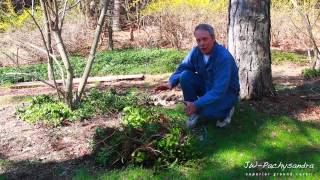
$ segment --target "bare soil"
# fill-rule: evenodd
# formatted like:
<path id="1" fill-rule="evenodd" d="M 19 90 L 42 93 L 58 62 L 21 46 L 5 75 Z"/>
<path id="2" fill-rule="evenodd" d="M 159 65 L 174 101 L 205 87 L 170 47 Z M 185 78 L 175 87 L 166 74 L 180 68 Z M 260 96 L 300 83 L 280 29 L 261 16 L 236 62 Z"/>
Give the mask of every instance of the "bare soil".
<path id="1" fill-rule="evenodd" d="M 68 124 L 59 128 L 53 128 L 40 125 L 33 126 L 16 118 L 14 114 L 16 107 L 24 104 L 22 103 L 15 103 L 0 104 L 0 174 L 3 174 L 10 179 L 70 179 L 76 170 L 84 166 L 94 173 L 98 172 L 101 169 L 95 165 L 91 155 L 93 151 L 91 144 L 93 140 L 96 127 L 106 127 L 115 128 L 120 124 L 117 116 L 109 117 L 95 117 L 90 120 Z M 304 67 L 289 63 L 280 65 L 273 66 L 273 72 L 274 82 L 277 90 L 275 95 L 273 96 L 254 101 L 246 101 L 256 110 L 267 114 L 271 116 L 286 115 L 302 121 L 320 121 L 320 98 L 318 99 L 320 91 L 320 84 L 319 79 L 311 80 L 306 80 L 301 76 L 301 72 Z M 98 86 L 101 90 L 109 88 L 111 86 L 120 89 L 125 89 L 133 87 L 137 87 L 141 90 L 150 92 L 154 98 L 154 103 L 158 105 L 171 106 L 182 100 L 181 92 L 179 88 L 173 91 L 156 94 L 153 91 L 154 86 L 158 84 L 164 83 L 169 75 L 157 76 L 146 76 L 146 80 L 109 82 Z M 19 96 L 56 93 L 53 89 L 46 87 L 35 87 L 37 88 L 17 89 L 4 88 L 0 90 L 0 97 L 13 96 Z"/>

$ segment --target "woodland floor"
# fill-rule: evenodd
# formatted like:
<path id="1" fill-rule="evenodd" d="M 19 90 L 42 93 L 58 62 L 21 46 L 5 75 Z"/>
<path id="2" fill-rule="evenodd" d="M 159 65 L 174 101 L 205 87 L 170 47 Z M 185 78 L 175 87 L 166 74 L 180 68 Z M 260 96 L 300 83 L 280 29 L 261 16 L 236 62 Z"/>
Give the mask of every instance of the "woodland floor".
<path id="1" fill-rule="evenodd" d="M 46 87 L 37 87 L 35 88 L 16 89 L 4 88 L 0 89 L 0 173 L 7 177 L 15 179 L 51 179 L 55 177 L 59 179 L 70 179 L 76 168 L 83 167 L 87 167 L 92 171 L 99 171 L 99 168 L 93 165 L 90 155 L 92 151 L 91 145 L 96 127 L 115 127 L 119 125 L 117 116 L 111 117 L 103 117 L 103 116 L 57 128 L 52 128 L 38 125 L 34 126 L 27 123 L 16 118 L 14 113 L 17 106 L 21 106 L 24 102 L 18 100 L 12 101 L 13 97 L 22 96 L 55 93 L 53 89 Z M 289 63 L 273 66 L 273 80 L 277 91 L 274 96 L 255 101 L 245 101 L 257 111 L 272 116 L 285 115 L 303 121 L 320 121 L 320 80 L 306 80 L 301 76 L 301 72 L 305 67 Z M 106 89 L 111 86 L 117 89 L 124 89 L 132 87 L 137 87 L 142 90 L 150 92 L 157 99 L 156 103 L 169 106 L 173 105 L 182 99 L 180 90 L 176 89 L 170 92 L 163 92 L 159 94 L 154 94 L 153 89 L 156 84 L 164 83 L 168 75 L 162 76 L 146 76 L 145 80 L 127 82 L 125 81 L 113 82 L 99 85 L 98 89 Z"/>

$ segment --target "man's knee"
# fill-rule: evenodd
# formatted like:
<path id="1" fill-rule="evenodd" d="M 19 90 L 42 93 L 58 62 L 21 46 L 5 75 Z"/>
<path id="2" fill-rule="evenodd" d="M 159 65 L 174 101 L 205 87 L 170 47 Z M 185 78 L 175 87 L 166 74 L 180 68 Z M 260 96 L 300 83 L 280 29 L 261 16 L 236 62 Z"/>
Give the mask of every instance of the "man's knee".
<path id="1" fill-rule="evenodd" d="M 186 70 L 182 72 L 180 78 L 180 83 L 184 83 L 185 82 L 190 83 L 190 82 L 194 77 L 195 75 L 196 74 L 190 71 Z"/>

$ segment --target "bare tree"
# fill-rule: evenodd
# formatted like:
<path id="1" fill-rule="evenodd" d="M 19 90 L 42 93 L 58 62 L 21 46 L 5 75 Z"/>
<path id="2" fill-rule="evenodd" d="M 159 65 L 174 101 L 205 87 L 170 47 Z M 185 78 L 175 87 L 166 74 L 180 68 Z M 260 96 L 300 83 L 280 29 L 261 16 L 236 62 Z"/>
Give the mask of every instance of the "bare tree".
<path id="1" fill-rule="evenodd" d="M 229 14 L 228 37 L 228 47 L 235 59 L 239 68 L 240 87 L 241 87 L 240 95 L 242 99 L 260 98 L 260 97 L 272 94 L 274 89 L 272 82 L 271 66 L 270 43 L 270 0 L 251 1 L 235 0 L 229 0 Z"/>
<path id="2" fill-rule="evenodd" d="M 63 80 L 63 89 L 64 87 L 63 95 L 64 99 L 68 106 L 72 109 L 74 108 L 75 104 L 79 102 L 84 91 L 91 68 L 94 61 L 97 47 L 100 37 L 102 28 L 104 24 L 106 11 L 110 0 L 104 0 L 97 25 L 95 30 L 94 39 L 92 43 L 91 49 L 83 75 L 78 88 L 75 99 L 73 96 L 73 67 L 70 61 L 62 36 L 62 32 L 66 11 L 75 6 L 74 5 L 68 6 L 68 0 L 64 0 L 64 3 L 57 0 L 50 0 L 46 1 L 42 0 L 42 9 L 44 12 L 44 17 L 46 22 L 46 27 L 48 27 L 47 34 L 47 36 L 51 36 L 48 32 L 52 32 L 54 39 L 56 43 L 59 54 L 63 63 L 63 68 L 60 64 L 53 53 L 49 49 L 50 45 L 48 41 L 52 38 L 51 37 L 46 40 L 44 37 L 43 32 L 36 20 L 32 14 L 30 14 L 37 26 L 40 31 L 45 49 L 44 50 L 31 44 L 29 45 L 47 53 L 58 65 L 61 70 L 61 76 Z M 51 26 L 47 26 L 48 24 Z"/>
<path id="3" fill-rule="evenodd" d="M 311 19 L 308 10 L 304 11 L 302 7 L 300 6 L 296 0 L 290 0 L 294 7 L 294 8 L 299 14 L 303 21 L 304 27 L 307 33 L 304 33 L 309 39 L 312 45 L 313 55 L 313 60 L 311 63 L 311 67 L 314 69 L 320 70 L 320 52 L 317 44 L 315 39 L 314 30 L 315 25 L 318 20 L 320 16 L 320 11 L 319 11 L 314 20 L 314 22 L 311 22 Z M 299 28 L 298 27 L 295 23 L 294 25 L 295 25 L 300 31 L 305 32 Z M 314 7 L 316 5 L 315 3 Z"/>

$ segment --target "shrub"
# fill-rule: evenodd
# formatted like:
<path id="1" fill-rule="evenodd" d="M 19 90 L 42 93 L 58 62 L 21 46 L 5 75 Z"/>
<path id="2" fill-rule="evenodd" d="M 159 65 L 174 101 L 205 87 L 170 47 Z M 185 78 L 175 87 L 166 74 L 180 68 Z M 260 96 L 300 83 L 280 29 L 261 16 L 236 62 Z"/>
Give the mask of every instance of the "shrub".
<path id="1" fill-rule="evenodd" d="M 68 118 L 72 116 L 72 112 L 65 103 L 55 101 L 53 98 L 47 95 L 43 95 L 32 98 L 31 105 L 25 108 L 18 109 L 17 111 L 19 118 L 29 123 L 34 124 L 41 122 L 48 125 L 59 126 L 61 126 L 63 120 Z"/>
<path id="2" fill-rule="evenodd" d="M 12 5 L 10 1 L 7 1 L 7 12 L 3 11 L 0 11 L 0 32 L 4 32 L 9 30 L 11 28 L 15 29 L 16 28 L 21 28 L 27 25 L 25 25 L 27 21 L 31 21 L 31 18 L 28 12 L 28 10 L 31 14 L 30 10 L 31 11 L 30 9 L 24 9 L 17 13 L 14 11 L 14 7 Z M 34 15 L 37 20 L 40 20 L 42 15 L 41 14 L 40 7 L 36 6 Z"/>
<path id="3" fill-rule="evenodd" d="M 117 113 L 122 111 L 126 106 L 133 106 L 146 105 L 150 102 L 150 98 L 147 94 L 143 93 L 139 93 L 136 91 L 132 90 L 118 94 L 112 89 L 105 92 L 101 92 L 96 89 L 92 89 L 84 98 L 82 102 L 77 105 L 75 110 L 71 111 L 65 104 L 56 100 L 52 97 L 47 95 L 42 95 L 34 97 L 31 101 L 29 106 L 17 109 L 17 114 L 19 118 L 31 124 L 42 123 L 49 125 L 56 126 L 61 126 L 64 120 L 74 121 L 78 120 L 89 119 L 97 115 Z"/>

